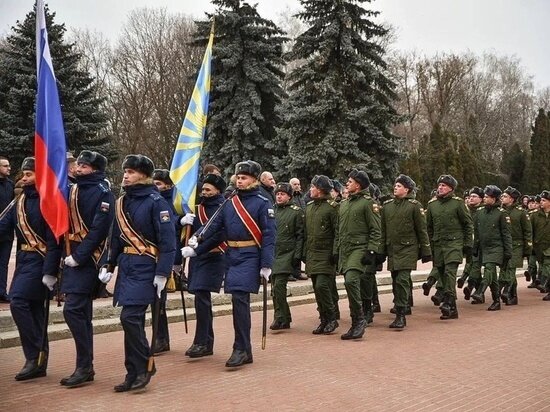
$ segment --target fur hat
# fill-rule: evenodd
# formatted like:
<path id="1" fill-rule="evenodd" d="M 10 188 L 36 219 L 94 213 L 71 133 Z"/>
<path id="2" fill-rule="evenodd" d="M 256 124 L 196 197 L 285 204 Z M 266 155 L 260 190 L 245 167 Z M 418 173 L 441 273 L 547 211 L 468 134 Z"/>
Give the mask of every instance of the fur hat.
<path id="1" fill-rule="evenodd" d="M 251 160 L 247 160 L 237 163 L 235 167 L 235 175 L 242 174 L 250 175 L 258 180 L 262 171 L 260 164 Z"/>
<path id="2" fill-rule="evenodd" d="M 355 169 L 354 169 L 348 174 L 348 178 L 351 178 L 357 182 L 361 187 L 361 189 L 365 189 L 369 187 L 370 183 L 370 180 L 366 172 Z"/>
<path id="3" fill-rule="evenodd" d="M 501 195 L 502 194 L 502 190 L 496 186 L 494 185 L 487 185 L 484 190 L 484 194 L 491 197 L 498 199 Z"/>
<path id="4" fill-rule="evenodd" d="M 144 174 L 148 177 L 152 177 L 154 169 L 154 165 L 151 159 L 146 156 L 140 154 L 136 155 L 131 154 L 126 156 L 124 160 L 122 165 L 122 169 L 132 169 Z"/>
<path id="5" fill-rule="evenodd" d="M 224 179 L 220 176 L 216 174 L 207 174 L 204 178 L 202 182 L 204 184 L 210 184 L 217 188 L 220 192 L 221 193 L 225 191 L 226 187 L 226 183 Z"/>
<path id="6" fill-rule="evenodd" d="M 369 192 L 372 198 L 376 200 L 379 200 L 381 196 L 381 191 L 379 187 L 375 184 L 374 183 L 370 183 L 369 188 Z"/>
<path id="7" fill-rule="evenodd" d="M 411 191 L 415 189 L 416 185 L 413 179 L 406 175 L 402 174 L 401 174 L 396 178 L 394 183 L 399 183 Z"/>
<path id="8" fill-rule="evenodd" d="M 33 157 L 26 157 L 23 161 L 21 167 L 21 171 L 25 171 L 26 170 L 35 172 L 35 158 Z"/>
<path id="9" fill-rule="evenodd" d="M 311 185 L 315 186 L 318 189 L 326 193 L 327 194 L 334 188 L 333 183 L 331 179 L 324 175 L 315 175 L 311 181 Z"/>
<path id="10" fill-rule="evenodd" d="M 275 189 L 274 192 L 275 194 L 279 192 L 283 192 L 287 194 L 288 194 L 291 198 L 293 194 L 293 190 L 291 185 L 289 184 L 291 183 L 282 182 L 277 184 Z"/>
<path id="11" fill-rule="evenodd" d="M 473 195 L 473 194 L 478 196 L 481 198 L 483 198 L 484 194 L 484 190 L 477 186 L 473 186 L 469 191 L 469 195 Z"/>
<path id="12" fill-rule="evenodd" d="M 155 169 L 152 176 L 153 180 L 157 180 L 162 182 L 168 185 L 173 185 L 173 182 L 170 177 L 170 173 L 169 170 L 165 169 Z"/>
<path id="13" fill-rule="evenodd" d="M 550 200 L 550 192 L 549 190 L 545 190 L 541 192 L 540 197 L 542 199 Z"/>
<path id="14" fill-rule="evenodd" d="M 515 200 L 519 199 L 521 197 L 521 193 L 516 188 L 509 186 L 503 191 Z"/>
<path id="15" fill-rule="evenodd" d="M 342 193 L 343 185 L 338 180 L 334 179 L 332 181 L 333 185 L 333 189 L 340 194 Z"/>
<path id="16" fill-rule="evenodd" d="M 86 164 L 90 166 L 95 170 L 103 172 L 105 171 L 107 165 L 107 161 L 106 157 L 102 155 L 97 152 L 87 150 L 83 150 L 79 155 L 76 161 L 79 163 Z"/>
<path id="17" fill-rule="evenodd" d="M 438 178 L 437 183 L 439 185 L 441 183 L 445 184 L 450 187 L 454 190 L 457 187 L 458 183 L 457 181 L 453 176 L 449 175 L 442 175 Z"/>

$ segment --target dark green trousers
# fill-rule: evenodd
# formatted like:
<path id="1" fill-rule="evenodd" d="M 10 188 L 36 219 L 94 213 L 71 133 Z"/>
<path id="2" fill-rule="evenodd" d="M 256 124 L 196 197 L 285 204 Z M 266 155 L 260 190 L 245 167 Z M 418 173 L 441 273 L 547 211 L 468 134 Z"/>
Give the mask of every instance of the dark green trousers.
<path id="1" fill-rule="evenodd" d="M 439 277 L 439 281 L 442 290 L 444 294 L 452 296 L 453 299 L 456 299 L 456 277 L 459 264 L 458 262 L 453 262 L 442 266 L 438 266 L 437 269 Z"/>
<path id="2" fill-rule="evenodd" d="M 288 274 L 279 274 L 275 275 L 272 275 L 271 279 L 272 285 L 272 297 L 274 309 L 274 320 L 284 323 L 288 323 L 292 322 L 290 309 L 287 300 L 287 290 Z"/>
<path id="3" fill-rule="evenodd" d="M 319 274 L 315 275 L 310 275 L 312 282 L 318 310 L 321 318 L 324 319 L 331 319 L 335 314 L 335 309 L 332 292 L 334 278 L 334 274 Z"/>
<path id="4" fill-rule="evenodd" d="M 392 281 L 394 286 L 393 290 L 394 296 L 393 302 L 396 307 L 404 307 L 409 304 L 409 300 L 411 288 L 411 270 L 397 270 L 391 271 Z"/>
<path id="5" fill-rule="evenodd" d="M 482 285 L 486 285 L 492 290 L 497 290 L 498 288 L 497 265 L 494 263 L 486 263 L 483 267 Z"/>
<path id="6" fill-rule="evenodd" d="M 360 281 L 361 289 L 361 295 L 362 301 L 372 301 L 376 290 L 377 292 L 376 284 L 376 280 L 375 273 L 367 272 L 361 276 L 361 283 Z"/>
<path id="7" fill-rule="evenodd" d="M 357 316 L 362 313 L 361 283 L 361 280 L 364 275 L 361 271 L 353 269 L 347 271 L 344 275 L 345 279 L 345 286 L 347 294 L 349 305 L 350 313 L 352 317 Z M 371 293 L 371 299 L 372 297 L 372 291 Z"/>
<path id="8" fill-rule="evenodd" d="M 340 315 L 338 303 L 339 301 L 339 295 L 336 280 L 336 276 L 331 276 L 331 294 L 333 302 L 335 312 L 337 316 L 338 319 Z"/>

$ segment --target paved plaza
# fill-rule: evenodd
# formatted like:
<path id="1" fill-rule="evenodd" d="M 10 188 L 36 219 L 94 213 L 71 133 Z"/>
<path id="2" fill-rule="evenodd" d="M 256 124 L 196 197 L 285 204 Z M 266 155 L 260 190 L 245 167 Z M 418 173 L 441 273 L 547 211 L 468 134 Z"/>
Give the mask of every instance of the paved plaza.
<path id="1" fill-rule="evenodd" d="M 233 337 L 231 316 L 216 317 L 214 323 L 216 338 L 213 356 L 191 361 L 183 354 L 192 341 L 195 323 L 191 320 L 189 334 L 185 335 L 182 323 L 170 323 L 172 351 L 157 357 L 157 373 L 143 392 L 114 394 L 113 387 L 124 379 L 122 331 L 95 336 L 95 382 L 85 387 L 68 389 L 59 385 L 59 380 L 74 370 L 74 348 L 71 339 L 51 342 L 48 377 L 17 383 L 13 378 L 25 361 L 19 347 L 0 349 L 0 385 L 2 410 L 17 411 L 145 411 L 149 410 L 228 411 L 323 411 L 327 410 L 388 411 L 503 411 L 529 411 L 550 410 L 550 361 L 550 302 L 543 302 L 538 291 L 528 288 L 523 278 L 519 286 L 520 305 L 492 313 L 485 310 L 488 305 L 473 305 L 463 300 L 459 301 L 460 320 L 440 322 L 438 309 L 419 290 L 415 291 L 413 314 L 407 318 L 408 326 L 403 332 L 387 328 L 394 316 L 390 314 L 391 294 L 380 295 L 383 313 L 377 315 L 361 341 L 342 341 L 339 336 L 350 327 L 346 300 L 341 300 L 342 320 L 336 334 L 329 336 L 315 336 L 310 333 L 317 323 L 315 304 L 292 307 L 293 329 L 268 333 L 266 350 L 261 350 L 261 312 L 252 313 L 254 363 L 235 370 L 225 369 L 224 364 L 230 354 Z"/>

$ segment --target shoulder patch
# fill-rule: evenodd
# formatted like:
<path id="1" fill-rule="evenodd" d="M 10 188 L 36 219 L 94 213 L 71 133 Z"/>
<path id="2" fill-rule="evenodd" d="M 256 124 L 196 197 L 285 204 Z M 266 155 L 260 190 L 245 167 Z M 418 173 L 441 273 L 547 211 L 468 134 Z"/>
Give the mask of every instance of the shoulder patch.
<path id="1" fill-rule="evenodd" d="M 105 213 L 109 212 L 110 208 L 110 204 L 107 202 L 101 202 L 100 207 L 100 211 L 104 213 Z"/>
<path id="2" fill-rule="evenodd" d="M 268 217 L 270 218 L 274 218 L 275 216 L 274 209 L 272 208 L 268 208 Z"/>
<path id="3" fill-rule="evenodd" d="M 106 183 L 102 183 L 104 182 L 98 184 L 98 185 L 100 189 L 103 193 L 108 193 L 110 191 L 108 187 L 106 187 Z"/>
<path id="4" fill-rule="evenodd" d="M 149 195 L 154 201 L 158 201 L 162 199 L 162 196 L 160 194 L 154 193 L 152 193 Z"/>
<path id="5" fill-rule="evenodd" d="M 167 210 L 163 210 L 165 211 L 160 211 L 160 220 L 163 224 L 164 223 L 170 222 L 171 218 L 170 217 L 170 212 Z"/>

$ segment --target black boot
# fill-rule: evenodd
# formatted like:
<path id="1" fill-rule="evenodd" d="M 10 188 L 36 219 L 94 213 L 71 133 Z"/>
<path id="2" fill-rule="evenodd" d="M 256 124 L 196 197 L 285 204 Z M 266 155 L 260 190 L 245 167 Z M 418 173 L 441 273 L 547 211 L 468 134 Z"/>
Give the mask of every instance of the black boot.
<path id="1" fill-rule="evenodd" d="M 213 344 L 208 345 L 204 344 L 195 344 L 187 351 L 186 352 L 186 356 L 190 357 L 191 358 L 198 358 L 213 355 Z"/>
<path id="2" fill-rule="evenodd" d="M 484 295 L 486 288 L 487 290 L 487 285 L 483 283 L 481 283 L 481 284 L 478 288 L 475 293 L 471 295 L 471 297 L 473 301 L 472 303 L 476 302 L 477 303 L 483 303 L 485 299 Z"/>
<path id="3" fill-rule="evenodd" d="M 94 381 L 95 372 L 94 371 L 93 366 L 86 368 L 76 368 L 73 374 L 68 377 L 62 379 L 60 382 L 61 385 L 69 387 L 76 387 L 80 386 L 84 383 Z"/>
<path id="4" fill-rule="evenodd" d="M 372 304 L 372 309 L 373 313 L 379 313 L 381 312 L 381 308 L 379 300 L 378 294 L 374 294 L 376 295 L 373 295 Z"/>
<path id="5" fill-rule="evenodd" d="M 452 296 L 448 298 L 449 300 L 449 307 L 450 309 L 448 315 L 441 314 L 440 318 L 441 320 L 458 319 L 458 312 L 456 304 L 456 300 Z"/>
<path id="6" fill-rule="evenodd" d="M 510 288 L 510 284 L 507 282 L 499 282 L 499 287 L 500 299 L 501 297 L 503 303 L 508 304 L 509 292 Z"/>
<path id="7" fill-rule="evenodd" d="M 317 335 L 325 333 L 324 332 L 324 330 L 327 325 L 328 321 L 326 317 L 325 316 L 321 316 L 320 321 L 320 323 L 317 328 L 312 331 L 312 333 Z"/>
<path id="8" fill-rule="evenodd" d="M 443 299 L 444 295 L 442 290 L 441 289 L 437 289 L 435 294 L 431 297 L 431 300 L 435 306 L 439 306 L 441 303 Z"/>
<path id="9" fill-rule="evenodd" d="M 38 359 L 31 360 L 26 360 L 25 364 L 23 367 L 15 377 L 15 380 L 22 381 L 46 376 L 47 362 L 43 362 L 43 364 L 39 366 L 38 363 Z"/>
<path id="10" fill-rule="evenodd" d="M 427 281 L 422 285 L 423 293 L 425 296 L 429 296 L 430 290 L 432 286 L 436 283 L 436 279 L 433 277 L 429 276 L 427 279 Z"/>
<path id="11" fill-rule="evenodd" d="M 462 276 L 457 280 L 457 287 L 462 289 L 469 275 L 467 272 L 463 272 Z"/>
<path id="12" fill-rule="evenodd" d="M 372 301 L 370 300 L 365 300 L 363 303 L 363 310 L 364 312 L 367 325 L 373 323 L 374 313 L 373 314 Z"/>
<path id="13" fill-rule="evenodd" d="M 491 288 L 491 296 L 492 294 L 493 303 L 489 306 L 487 310 L 490 311 L 496 311 L 501 309 L 500 300 L 500 292 L 498 287 L 493 287 L 495 288 Z"/>
<path id="14" fill-rule="evenodd" d="M 463 288 L 464 298 L 466 300 L 470 300 L 471 295 L 475 289 L 475 282 L 470 280 L 469 279 L 467 286 Z"/>
<path id="15" fill-rule="evenodd" d="M 450 314 L 451 310 L 451 301 L 452 297 L 448 294 L 445 294 L 443 300 L 443 301 L 440 307 L 440 310 L 443 316 L 447 318 Z"/>
<path id="16" fill-rule="evenodd" d="M 158 354 L 164 352 L 170 351 L 170 344 L 168 341 L 164 340 L 157 340 L 154 347 L 154 354 Z"/>
<path id="17" fill-rule="evenodd" d="M 527 282 L 530 282 L 531 280 L 531 275 L 527 269 L 524 273 L 525 278 Z"/>
<path id="18" fill-rule="evenodd" d="M 405 308 L 405 314 L 408 315 L 412 315 L 412 311 L 411 306 L 407 305 Z M 394 307 L 390 309 L 390 313 L 393 314 L 397 314 L 397 308 L 394 304 Z"/>
<path id="19" fill-rule="evenodd" d="M 394 321 L 389 325 L 389 328 L 396 329 L 403 329 L 406 325 L 406 319 L 405 315 L 406 309 L 405 307 L 397 307 L 396 310 L 396 317 Z"/>
<path id="20" fill-rule="evenodd" d="M 517 289 L 517 283 L 515 283 L 510 287 L 509 291 L 509 295 L 508 300 L 506 303 L 506 305 L 516 305 L 518 304 Z"/>
<path id="21" fill-rule="evenodd" d="M 253 358 L 251 353 L 247 353 L 246 351 L 234 349 L 231 356 L 227 361 L 225 365 L 227 367 L 236 367 L 241 366 L 245 364 L 248 364 L 253 363 Z"/>
<path id="22" fill-rule="evenodd" d="M 352 317 L 352 325 L 350 329 L 345 334 L 341 335 L 341 339 L 343 340 L 360 339 L 364 334 L 367 324 L 363 313 L 360 313 Z"/>
<path id="23" fill-rule="evenodd" d="M 336 319 L 336 314 L 332 314 L 327 317 L 327 322 L 324 328 L 322 333 L 327 335 L 332 333 L 339 327 L 339 323 Z"/>
<path id="24" fill-rule="evenodd" d="M 541 299 L 544 301 L 550 301 L 550 293 L 549 293 Z"/>

